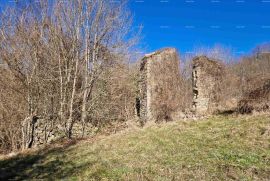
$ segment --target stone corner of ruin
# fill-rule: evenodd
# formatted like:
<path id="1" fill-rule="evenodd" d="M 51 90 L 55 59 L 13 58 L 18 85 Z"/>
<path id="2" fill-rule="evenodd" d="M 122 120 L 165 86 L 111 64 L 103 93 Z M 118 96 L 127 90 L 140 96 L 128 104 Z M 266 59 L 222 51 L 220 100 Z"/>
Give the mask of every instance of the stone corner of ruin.
<path id="1" fill-rule="evenodd" d="M 217 93 L 220 89 L 220 83 L 222 79 L 223 75 L 223 66 L 221 62 L 220 64 L 220 61 L 204 56 L 198 56 L 193 59 L 193 96 L 194 94 L 193 103 L 193 107 L 198 115 L 204 115 L 211 114 L 217 110 L 219 103 L 219 99 L 217 95 Z"/>

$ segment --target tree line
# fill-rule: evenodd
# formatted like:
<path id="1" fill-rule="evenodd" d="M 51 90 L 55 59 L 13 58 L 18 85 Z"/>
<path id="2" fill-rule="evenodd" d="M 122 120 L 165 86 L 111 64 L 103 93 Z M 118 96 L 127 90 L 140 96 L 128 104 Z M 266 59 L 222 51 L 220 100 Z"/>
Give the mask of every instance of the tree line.
<path id="1" fill-rule="evenodd" d="M 24 120 L 36 116 L 37 118 L 57 122 L 60 129 L 67 138 L 71 139 L 74 123 L 79 122 L 83 128 L 81 136 L 85 134 L 84 129 L 87 122 L 96 125 L 101 125 L 110 120 L 128 119 L 133 113 L 133 103 L 135 91 L 132 79 L 134 78 L 133 67 L 129 64 L 130 56 L 130 51 L 136 44 L 138 37 L 132 30 L 132 17 L 125 2 L 117 2 L 102 0 L 80 0 L 52 1 L 47 0 L 38 2 L 26 1 L 19 1 L 12 5 L 7 6 L 1 13 L 0 36 L 0 117 L 1 121 L 0 130 L 0 150 L 16 150 L 24 147 L 21 139 L 24 134 L 21 127 Z"/>

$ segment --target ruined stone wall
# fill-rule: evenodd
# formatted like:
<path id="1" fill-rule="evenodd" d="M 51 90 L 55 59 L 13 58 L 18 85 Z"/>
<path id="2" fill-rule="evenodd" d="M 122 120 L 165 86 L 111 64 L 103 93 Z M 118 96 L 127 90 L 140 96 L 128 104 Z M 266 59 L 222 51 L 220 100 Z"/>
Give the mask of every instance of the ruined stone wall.
<path id="1" fill-rule="evenodd" d="M 34 140 L 34 145 L 37 146 L 42 145 L 48 143 L 50 143 L 60 137 L 60 133 L 57 129 L 56 125 L 55 125 L 54 121 L 50 120 L 47 120 L 39 119 L 35 125 Z"/>
<path id="2" fill-rule="evenodd" d="M 40 117 L 34 116 L 29 116 L 23 121 L 22 128 L 22 137 L 23 147 L 25 148 L 29 148 L 34 147 L 48 143 L 50 143 L 55 140 L 61 137 L 61 135 L 56 124 L 53 120 L 47 120 L 38 118 Z"/>
<path id="3" fill-rule="evenodd" d="M 137 114 L 140 119 L 144 121 L 145 120 L 147 119 L 147 84 L 147 67 L 146 58 L 143 58 L 140 65 L 139 80 L 139 96 L 136 100 L 136 102 Z"/>
<path id="4" fill-rule="evenodd" d="M 64 132 L 64 128 L 56 121 L 48 119 L 41 119 L 36 116 L 30 117 L 32 116 L 30 116 L 23 121 L 22 129 L 23 131 L 23 136 L 22 140 L 23 142 L 24 148 L 30 148 L 52 143 L 52 142 L 57 140 L 57 139 L 65 137 Z M 73 126 L 72 135 L 73 138 L 81 138 L 83 129 L 82 124 L 78 123 L 80 122 L 75 122 Z M 93 128 L 87 123 L 84 130 L 85 133 L 84 136 L 88 136 L 93 134 Z"/>
<path id="5" fill-rule="evenodd" d="M 221 97 L 221 88 L 223 73 L 224 73 L 223 66 L 218 61 L 212 60 L 208 58 L 205 56 L 201 56 L 199 57 L 195 57 L 193 60 L 193 70 L 192 74 L 193 80 L 193 96 L 194 94 L 193 103 L 193 107 L 195 112 L 199 115 L 211 114 L 217 111 Z"/>
<path id="6" fill-rule="evenodd" d="M 155 120 L 161 116 L 163 120 L 164 119 L 169 119 L 170 113 L 178 105 L 173 105 L 177 99 L 177 93 L 179 90 L 179 80 L 180 76 L 179 67 L 179 60 L 178 55 L 176 49 L 172 48 L 167 48 L 147 55 L 141 60 L 140 69 L 140 79 L 139 86 L 140 94 L 139 99 L 140 103 L 139 110 L 139 115 L 142 120 Z M 158 114 L 163 111 L 163 115 Z"/>

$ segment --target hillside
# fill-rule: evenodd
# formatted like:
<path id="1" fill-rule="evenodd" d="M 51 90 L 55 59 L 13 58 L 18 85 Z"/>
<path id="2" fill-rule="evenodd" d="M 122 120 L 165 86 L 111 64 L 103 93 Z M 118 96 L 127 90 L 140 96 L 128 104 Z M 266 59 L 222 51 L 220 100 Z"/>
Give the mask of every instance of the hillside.
<path id="1" fill-rule="evenodd" d="M 268 115 L 254 117 L 214 117 L 209 119 L 198 121 L 179 121 L 131 131 L 129 130 L 109 136 L 105 136 L 77 142 L 79 143 L 71 142 L 62 146 L 56 146 L 44 149 L 40 151 L 25 153 L 15 157 L 6 159 L 0 160 L 0 180 L 15 179 L 15 180 L 30 179 L 46 179 L 95 180 L 226 180 L 230 179 L 245 180 L 266 180 L 270 179 L 270 119 Z"/>

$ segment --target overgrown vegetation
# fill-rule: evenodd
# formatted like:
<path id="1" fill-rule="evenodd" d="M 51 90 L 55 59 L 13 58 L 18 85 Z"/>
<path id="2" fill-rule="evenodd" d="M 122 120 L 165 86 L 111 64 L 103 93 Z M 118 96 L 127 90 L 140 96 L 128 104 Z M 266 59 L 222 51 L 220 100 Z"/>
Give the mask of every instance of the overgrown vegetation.
<path id="1" fill-rule="evenodd" d="M 190 53 L 182 55 L 181 59 L 182 65 L 182 72 L 181 72 L 183 79 L 182 89 L 186 92 L 184 98 L 181 99 L 188 103 L 186 103 L 186 109 L 190 109 L 193 105 L 191 103 L 193 99 L 192 88 L 192 60 L 197 56 L 206 56 L 211 59 L 219 61 L 223 64 L 225 69 L 223 76 L 222 74 L 223 79 L 220 83 L 220 89 L 219 93 L 220 101 L 220 111 L 237 110 L 241 104 L 237 105 L 240 100 L 245 99 L 246 95 L 260 88 L 270 80 L 270 49 L 269 43 L 264 43 L 254 48 L 252 54 L 242 56 L 237 58 L 233 53 L 233 50 L 227 47 L 218 44 L 213 47 L 200 47 L 194 48 L 194 51 Z M 267 106 L 269 106 L 270 99 L 267 97 L 269 94 L 269 89 L 268 91 L 264 91 L 264 95 L 260 95 L 260 97 L 264 97 L 266 98 L 263 103 L 267 102 Z M 257 101 L 258 104 L 261 101 Z"/>
<path id="2" fill-rule="evenodd" d="M 17 2 L 1 11 L 0 22 L 0 153 L 8 153 L 32 147 L 33 143 L 33 129 L 37 120 L 42 120 L 43 126 L 42 135 L 45 139 L 43 143 L 47 143 L 48 135 L 53 135 L 56 129 L 58 136 L 68 138 L 89 136 L 103 126 L 114 125 L 136 119 L 135 108 L 135 101 L 138 96 L 138 67 L 128 61 L 136 58 L 134 49 L 139 37 L 132 29 L 132 17 L 124 1 L 90 0 L 42 1 L 36 2 L 26 0 Z M 270 80 L 270 61 L 269 46 L 265 44 L 254 49 L 254 53 L 248 56 L 242 57 L 236 61 L 234 56 L 229 49 L 219 46 L 212 48 L 203 48 L 195 49 L 193 53 L 180 63 L 181 69 L 180 75 L 177 66 L 169 64 L 154 74 L 159 85 L 164 81 L 164 85 L 155 90 L 160 96 L 154 97 L 157 122 L 164 120 L 171 120 L 172 114 L 177 111 L 187 113 L 191 113 L 193 96 L 192 89 L 192 59 L 197 55 L 205 55 L 223 62 L 225 69 L 220 89 L 216 90 L 222 103 L 220 112 L 237 110 L 241 113 L 249 113 L 261 106 L 263 111 L 270 109 L 269 84 L 266 82 Z M 178 60 L 178 56 L 166 58 L 173 60 Z M 196 141 L 197 137 L 191 136 L 190 140 Z M 175 77 L 165 73 L 174 72 Z M 173 87 L 177 93 L 170 92 Z M 170 83 L 174 79 L 176 84 Z M 222 133 L 216 132 L 217 136 Z"/>
<path id="3" fill-rule="evenodd" d="M 181 88 L 181 78 L 179 68 L 179 56 L 177 50 L 173 49 L 165 49 L 159 51 L 161 52 L 156 52 L 157 56 L 163 57 L 159 61 L 155 60 L 155 58 L 147 60 L 151 61 L 151 75 L 148 81 L 148 85 L 150 85 L 152 98 L 151 102 L 151 106 L 152 111 L 151 111 L 153 119 L 157 122 L 167 121 L 171 121 L 173 116 L 172 115 L 174 112 L 181 111 L 185 108 L 184 103 L 181 99 L 184 95 Z"/>
<path id="4" fill-rule="evenodd" d="M 86 136 L 85 130 L 89 127 L 94 126 L 98 127 L 115 120 L 126 120 L 131 118 L 134 112 L 133 102 L 135 98 L 134 79 L 135 67 L 129 64 L 132 50 L 137 41 L 137 35 L 132 30 L 132 17 L 124 2 L 117 2 L 102 0 L 84 0 L 50 1 L 19 1 L 1 11 L 0 38 L 0 152 L 8 152 L 31 147 L 33 140 L 30 127 L 35 127 L 36 118 L 43 121 L 44 127 L 48 128 L 51 124 L 55 125 L 51 129 L 45 129 L 44 133 L 45 137 L 56 130 L 70 139 L 74 134 L 74 125 L 79 124 L 81 128 L 78 137 Z"/>
<path id="5" fill-rule="evenodd" d="M 70 143 L 60 147 L 55 145 L 53 147 L 34 152 L 22 154 L 12 158 L 2 159 L 0 162 L 0 179 L 13 179 L 18 180 L 25 179 L 29 180 L 34 179 L 63 179 L 74 180 L 78 179 L 89 180 L 159 180 L 270 180 L 270 119 L 268 114 L 264 116 L 250 117 L 243 116 L 241 117 L 223 117 L 219 116 L 199 121 L 184 121 L 174 122 L 136 130 L 131 130 L 105 137 L 95 137 L 91 139 L 82 141 L 77 144 Z"/>

